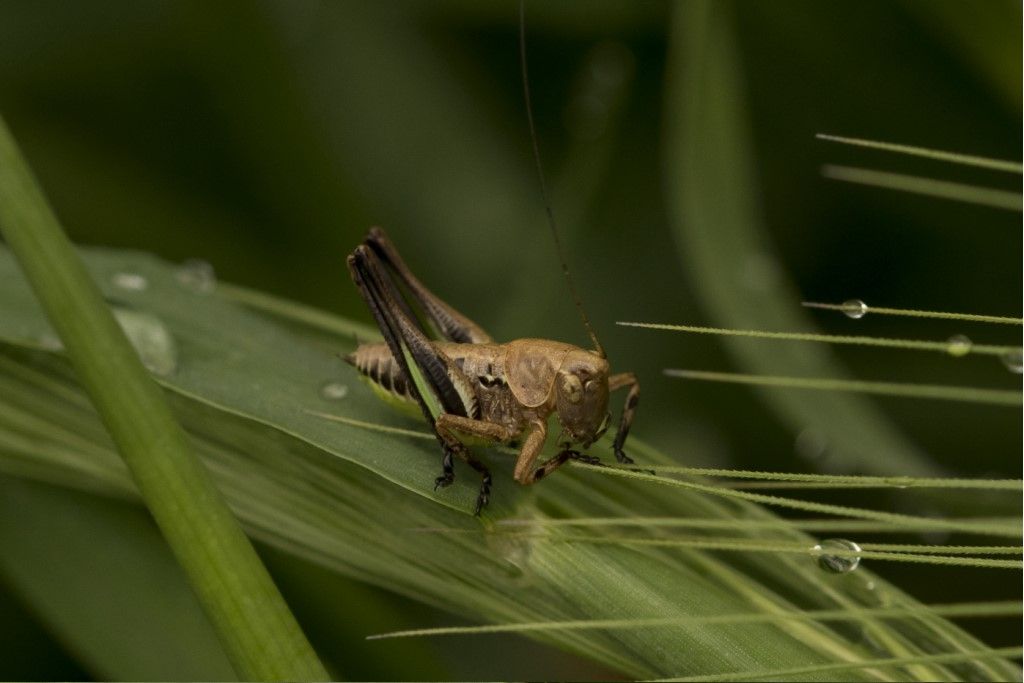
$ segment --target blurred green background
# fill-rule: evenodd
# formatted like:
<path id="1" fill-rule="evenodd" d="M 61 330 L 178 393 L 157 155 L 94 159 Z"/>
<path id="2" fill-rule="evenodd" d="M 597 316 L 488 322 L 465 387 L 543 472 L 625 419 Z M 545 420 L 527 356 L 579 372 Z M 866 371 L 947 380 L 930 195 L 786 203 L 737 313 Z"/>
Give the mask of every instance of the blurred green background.
<path id="1" fill-rule="evenodd" d="M 616 327 L 623 320 L 773 329 L 770 308 L 723 310 L 721 290 L 740 301 L 768 300 L 828 332 L 933 339 L 964 333 L 977 342 L 1020 344 L 1020 328 L 800 313 L 799 299 L 836 302 L 855 297 L 877 305 L 1020 316 L 1021 306 L 1021 214 L 827 181 L 819 173 L 824 162 L 864 166 L 1020 191 L 1021 178 L 838 146 L 814 139 L 820 131 L 1018 160 L 1021 148 L 1021 7 L 1015 2 L 754 0 L 721 6 L 742 77 L 742 152 L 751 164 L 761 249 L 711 264 L 696 242 L 715 239 L 714 225 L 687 225 L 668 208 L 686 191 L 667 170 L 666 130 L 680 113 L 666 105 L 672 2 L 548 2 L 528 7 L 527 40 L 540 145 L 576 281 L 614 368 L 636 370 L 645 392 L 634 431 L 688 464 L 779 470 L 885 472 L 890 453 L 856 454 L 856 424 L 833 442 L 827 424 L 807 423 L 808 397 L 667 379 L 663 367 L 762 372 L 779 342 L 727 346 L 712 338 Z M 544 222 L 522 101 L 516 2 L 123 2 L 63 3 L 0 3 L 0 108 L 74 241 L 150 251 L 173 262 L 196 257 L 212 262 L 220 278 L 370 321 L 344 270 L 343 259 L 370 225 L 384 225 L 423 281 L 501 340 L 532 336 L 585 343 Z M 449 622 L 451 618 L 268 551 L 268 562 L 318 649 L 347 677 L 574 677 L 602 674 L 580 661 L 511 637 L 392 645 L 361 643 L 362 634 L 393 628 Z M 966 476 L 1020 477 L 1021 414 L 1018 410 L 902 399 L 871 399 L 873 427 L 905 443 L 917 470 Z M 0 678 L 80 678 L 110 672 L 69 645 L 62 616 L 84 608 L 74 599 L 47 606 L 21 591 L 13 563 L 0 568 Z M 1021 382 L 990 357 L 947 358 L 938 354 L 840 348 L 827 351 L 830 361 L 857 378 L 1012 388 Z M 1019 576 L 896 565 L 876 568 L 926 601 L 1019 596 Z M 820 499 L 929 514 L 941 503 L 916 494 L 827 494 Z M 973 626 L 992 645 L 1019 644 L 1016 629 L 996 620 Z M 83 498 L 80 506 L 128 523 L 139 511 Z M 1019 496 L 977 502 L 993 513 L 1020 514 Z M 331 598 L 371 606 L 340 618 L 329 609 Z M 29 485 L 25 500 L 44 501 L 55 492 Z M 39 548 L 36 562 L 62 562 Z M 71 556 L 82 572 L 102 570 Z M 512 670 L 492 666 L 497 652 Z"/>

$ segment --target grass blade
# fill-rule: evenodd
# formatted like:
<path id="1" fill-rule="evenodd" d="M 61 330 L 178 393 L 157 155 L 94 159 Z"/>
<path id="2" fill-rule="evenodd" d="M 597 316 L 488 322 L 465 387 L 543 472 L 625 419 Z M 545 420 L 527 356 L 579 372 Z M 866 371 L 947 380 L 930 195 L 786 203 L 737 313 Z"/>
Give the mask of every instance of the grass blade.
<path id="1" fill-rule="evenodd" d="M 776 472 L 715 468 L 705 468 L 678 466 L 658 466 L 658 473 L 682 474 L 695 476 L 722 477 L 771 481 L 858 485 L 881 487 L 914 488 L 953 488 L 1020 491 L 1024 486 L 1024 480 L 1010 479 L 980 479 L 870 476 L 864 475 L 839 475 L 810 473 Z"/>
<path id="2" fill-rule="evenodd" d="M 1022 198 L 1019 193 L 910 175 L 837 165 L 824 165 L 822 169 L 822 175 L 831 179 L 957 201 L 1018 212 L 1022 210 Z"/>
<path id="3" fill-rule="evenodd" d="M 1021 393 L 1011 390 L 1000 390 L 950 386 L 903 383 L 875 382 L 814 378 L 771 376 L 676 369 L 665 369 L 664 374 L 670 377 L 752 385 L 828 391 L 843 391 L 902 397 L 960 401 L 1014 407 L 1022 405 Z"/>
<path id="4" fill-rule="evenodd" d="M 721 497 L 755 502 L 767 505 L 806 511 L 897 524 L 914 524 L 924 521 L 946 531 L 971 531 L 978 528 L 974 523 L 968 523 L 962 526 L 959 521 L 947 519 L 929 519 L 905 514 L 788 498 L 739 490 L 658 476 L 639 471 L 613 468 L 574 462 L 571 467 L 585 469 L 590 472 L 615 477 L 639 480 L 676 488 L 698 491 Z"/>
<path id="5" fill-rule="evenodd" d="M 741 330 L 687 325 L 631 322 L 618 322 L 617 325 L 650 329 L 729 336 L 735 336 L 768 339 L 882 347 L 898 349 L 936 351 L 952 355 L 950 341 L 911 340 L 862 336 L 783 332 L 754 330 Z M 1020 347 L 996 345 L 972 345 L 964 353 L 957 352 L 960 356 L 972 353 L 1001 356 L 1011 352 L 1020 351 Z"/>
<path id="6" fill-rule="evenodd" d="M 775 541 L 759 542 L 742 539 L 678 538 L 647 539 L 631 537 L 565 536 L 554 539 L 561 542 L 572 543 L 605 544 L 628 546 L 682 548 L 697 548 L 705 550 L 746 552 L 783 553 L 812 556 L 817 556 L 813 546 L 806 544 L 787 544 Z M 831 550 L 827 553 L 837 557 L 867 559 L 963 567 L 1007 569 L 1023 569 L 1024 565 L 1021 560 L 1010 560 L 911 553 L 888 551 L 876 551 L 864 549 L 857 551 Z M 1015 548 L 1010 551 L 1020 555 L 1020 550 Z"/>
<path id="7" fill-rule="evenodd" d="M 662 681 L 685 681 L 694 682 L 758 680 L 789 677 L 801 675 L 844 671 L 849 672 L 857 670 L 884 667 L 899 667 L 924 663 L 957 663 L 996 658 L 1019 658 L 1024 649 L 1020 647 L 1007 647 L 983 651 L 887 658 L 871 659 L 859 662 L 827 664 L 772 670 L 746 671 L 723 674 L 662 679 Z"/>
<path id="8" fill-rule="evenodd" d="M 892 152 L 953 163 L 1018 174 L 1024 173 L 1024 167 L 1020 163 L 945 151 L 915 146 L 819 133 L 815 136 L 817 139 L 849 145 Z"/>
<path id="9" fill-rule="evenodd" d="M 328 677 L 250 544 L 198 459 L 155 383 L 108 309 L 101 295 L 61 229 L 5 126 L 0 120 L 0 230 L 13 251 L 66 348 L 74 368 L 113 437 L 148 506 L 198 595 L 240 677 L 252 679 L 322 679 Z"/>
<path id="10" fill-rule="evenodd" d="M 1020 325 L 1024 324 L 1024 318 L 975 314 L 884 307 L 868 306 L 859 301 L 855 302 L 861 309 L 857 311 L 860 316 L 868 313 L 885 315 L 952 320 L 1000 324 Z M 840 304 L 809 302 L 800 302 L 803 307 L 846 312 L 850 310 L 850 304 Z"/>
<path id="11" fill-rule="evenodd" d="M 552 526 L 587 527 L 619 526 L 651 528 L 671 528 L 739 531 L 743 530 L 776 531 L 783 532 L 793 529 L 818 532 L 901 533 L 939 531 L 948 531 L 941 523 L 947 520 L 937 519 L 937 525 L 927 518 L 885 522 L 865 520 L 820 518 L 775 519 L 771 520 L 652 517 L 625 517 L 588 517 L 569 519 L 550 519 L 544 520 L 510 519 L 498 522 L 499 526 L 522 527 Z M 1005 517 L 989 518 L 959 518 L 952 520 L 956 525 L 958 533 L 1020 538 L 1022 529 L 1018 519 Z M 422 531 L 451 532 L 458 531 L 454 529 L 422 529 Z"/>
<path id="12" fill-rule="evenodd" d="M 604 629 L 624 629 L 692 624 L 699 625 L 717 625 L 754 623 L 779 619 L 830 621 L 856 620 L 866 617 L 880 618 L 909 616 L 905 608 L 866 608 L 862 609 L 834 610 L 794 611 L 770 614 L 695 615 L 671 618 L 635 618 L 581 621 L 559 621 L 497 624 L 477 626 L 459 626 L 413 629 L 370 635 L 367 639 L 378 639 L 459 635 L 478 635 L 538 631 Z M 931 613 L 947 617 L 992 617 L 1021 614 L 1022 608 L 1018 601 L 988 602 L 948 604 L 935 604 L 927 606 Z"/>

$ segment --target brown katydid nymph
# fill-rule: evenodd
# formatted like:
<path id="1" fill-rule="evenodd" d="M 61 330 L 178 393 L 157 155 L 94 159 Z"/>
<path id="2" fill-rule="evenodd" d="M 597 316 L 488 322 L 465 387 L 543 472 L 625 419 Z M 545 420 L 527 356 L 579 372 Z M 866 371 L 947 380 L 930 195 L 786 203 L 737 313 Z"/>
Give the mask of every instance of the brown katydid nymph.
<path id="1" fill-rule="evenodd" d="M 523 485 L 533 484 L 572 458 L 596 464 L 597 459 L 573 450 L 574 444 L 586 449 L 606 432 L 611 416 L 608 408 L 610 392 L 625 388 L 629 389 L 612 448 L 619 463 L 633 463 L 623 450 L 639 397 L 639 385 L 632 372 L 611 374 L 604 351 L 593 332 L 570 277 L 547 196 L 532 115 L 526 67 L 523 11 L 520 5 L 520 54 L 527 113 L 536 164 L 548 219 L 571 294 L 594 345 L 593 350 L 544 339 L 522 339 L 498 344 L 480 327 L 429 291 L 410 271 L 383 230 L 374 227 L 346 261 L 353 280 L 372 313 L 386 341 L 361 345 L 346 358 L 386 401 L 422 412 L 443 448 L 442 473 L 435 481 L 435 488 L 448 486 L 454 481 L 454 457 L 463 460 L 482 476 L 474 514 L 488 504 L 491 482 L 489 470 L 467 448 L 465 437 L 494 443 L 519 444 L 520 450 L 513 473 L 516 480 Z M 543 462 L 537 463 L 548 436 L 548 418 L 554 414 L 561 428 L 560 452 Z M 412 310 L 415 302 L 436 338 L 430 339 Z"/>
<path id="2" fill-rule="evenodd" d="M 474 457 L 460 437 L 473 437 L 489 442 L 522 444 L 513 475 L 520 484 L 533 484 L 572 458 L 596 463 L 595 459 L 571 449 L 576 443 L 585 449 L 604 434 L 610 421 L 609 394 L 617 389 L 630 388 L 612 449 L 620 463 L 633 463 L 623 450 L 639 397 L 639 385 L 633 373 L 611 374 L 602 349 L 589 350 L 561 342 L 542 339 L 523 339 L 497 344 L 483 329 L 430 292 L 409 270 L 384 232 L 375 227 L 347 259 L 352 278 L 375 318 L 386 342 L 362 344 L 345 359 L 367 378 L 379 395 L 400 407 L 418 408 L 431 426 L 443 450 L 442 473 L 435 481 L 435 488 L 450 485 L 454 479 L 453 458 L 460 458 L 482 475 L 475 513 L 488 503 L 491 478 L 488 469 Z M 537 460 L 548 437 L 548 418 L 554 414 L 564 435 L 558 454 L 538 464 Z M 400 282 L 420 308 L 439 340 L 429 339 L 395 282 Z"/>

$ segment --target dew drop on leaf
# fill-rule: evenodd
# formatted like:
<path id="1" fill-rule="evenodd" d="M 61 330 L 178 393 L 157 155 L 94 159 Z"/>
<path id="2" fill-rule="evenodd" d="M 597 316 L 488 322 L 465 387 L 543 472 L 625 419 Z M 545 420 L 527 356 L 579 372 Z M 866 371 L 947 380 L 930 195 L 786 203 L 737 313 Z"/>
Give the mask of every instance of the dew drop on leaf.
<path id="1" fill-rule="evenodd" d="M 1022 349 L 1015 349 L 1002 354 L 1001 359 L 1005 367 L 1011 372 L 1017 374 L 1021 374 L 1024 369 L 1024 360 L 1022 360 Z"/>
<path id="2" fill-rule="evenodd" d="M 952 356 L 957 357 L 962 357 L 970 353 L 973 345 L 971 340 L 964 335 L 954 335 L 947 340 L 947 353 Z"/>
<path id="3" fill-rule="evenodd" d="M 120 289 L 130 291 L 143 291 L 147 289 L 149 284 L 145 276 L 137 273 L 129 272 L 118 272 L 112 276 L 112 283 Z"/>
<path id="4" fill-rule="evenodd" d="M 210 293 L 216 288 L 216 276 L 213 266 L 209 263 L 200 259 L 187 259 L 177 269 L 175 275 L 177 281 L 187 288 L 200 293 Z"/>
<path id="5" fill-rule="evenodd" d="M 49 351 L 63 351 L 65 347 L 61 339 L 55 334 L 51 332 L 44 332 L 37 337 L 36 341 L 42 349 Z"/>
<path id="6" fill-rule="evenodd" d="M 844 302 L 841 306 L 842 312 L 848 317 L 854 319 L 861 319 L 868 313 L 868 306 L 864 301 L 857 299 L 852 299 Z"/>
<path id="7" fill-rule="evenodd" d="M 348 393 L 348 389 L 347 385 L 337 382 L 328 382 L 321 386 L 320 391 L 321 397 L 328 400 L 340 400 L 346 397 Z"/>
<path id="8" fill-rule="evenodd" d="M 158 317 L 149 313 L 121 308 L 114 308 L 114 316 L 138 354 L 144 366 L 150 371 L 159 376 L 169 376 L 176 370 L 178 361 L 176 342 L 168 329 Z"/>
<path id="9" fill-rule="evenodd" d="M 814 428 L 806 428 L 799 432 L 794 441 L 794 448 L 797 454 L 806 460 L 813 461 L 822 459 L 826 454 L 828 446 L 828 439 L 824 433 Z"/>
<path id="10" fill-rule="evenodd" d="M 831 573 L 840 574 L 848 573 L 856 569 L 860 563 L 860 555 L 852 555 L 847 553 L 861 553 L 861 547 L 854 542 L 844 539 L 826 539 L 815 545 L 811 553 L 816 557 L 820 568 Z"/>

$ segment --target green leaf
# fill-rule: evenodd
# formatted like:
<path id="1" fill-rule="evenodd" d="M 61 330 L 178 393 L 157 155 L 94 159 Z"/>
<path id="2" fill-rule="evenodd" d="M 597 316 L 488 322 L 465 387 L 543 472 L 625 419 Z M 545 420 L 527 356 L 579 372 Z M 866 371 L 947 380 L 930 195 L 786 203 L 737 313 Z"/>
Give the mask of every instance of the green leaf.
<path id="1" fill-rule="evenodd" d="M 542 638 L 635 677 L 721 673 L 837 663 L 867 663 L 877 656 L 908 657 L 931 652 L 973 652 L 985 647 L 863 567 L 843 576 L 825 573 L 812 558 L 739 552 L 719 554 L 698 549 L 572 543 L 554 526 L 528 538 L 509 537 L 495 520 L 636 515 L 779 521 L 775 515 L 756 504 L 569 468 L 527 490 L 511 481 L 511 458 L 499 448 L 484 454 L 495 473 L 494 496 L 481 522 L 471 518 L 477 477 L 459 465 L 454 486 L 434 492 L 442 454 L 420 424 L 391 412 L 338 356 L 354 347 L 347 320 L 310 328 L 326 319 L 279 301 L 268 315 L 231 299 L 234 292 L 188 288 L 174 268 L 142 254 L 94 250 L 82 253 L 96 282 L 117 306 L 150 316 L 165 326 L 177 348 L 176 370 L 159 380 L 228 501 L 252 536 L 323 566 L 449 610 L 469 619 L 490 622 L 675 616 L 890 605 L 914 610 L 915 618 L 855 621 L 849 626 L 779 620 L 759 624 L 549 633 Z M 0 251 L 0 341 L 0 469 L 112 495 L 134 495 L 134 489 L 57 349 L 45 348 L 50 329 L 9 257 Z M 1011 664 L 995 659 L 966 666 L 925 663 L 890 677 L 1000 679 L 1019 675 Z M 739 535 L 813 544 L 815 540 L 782 523 L 782 529 L 740 529 Z M 670 464 L 671 460 L 636 441 L 632 452 L 641 462 Z M 143 278 L 145 288 L 123 288 L 125 273 Z M 389 433 L 363 427 L 356 421 L 401 429 Z M 321 391 L 326 384 L 348 386 L 347 394 Z M 861 669 L 843 677 L 878 678 Z M 333 414 L 349 421 L 331 421 L 314 413 Z M 604 442 L 593 452 L 611 458 Z M 645 530 L 659 538 L 664 530 Z"/>

